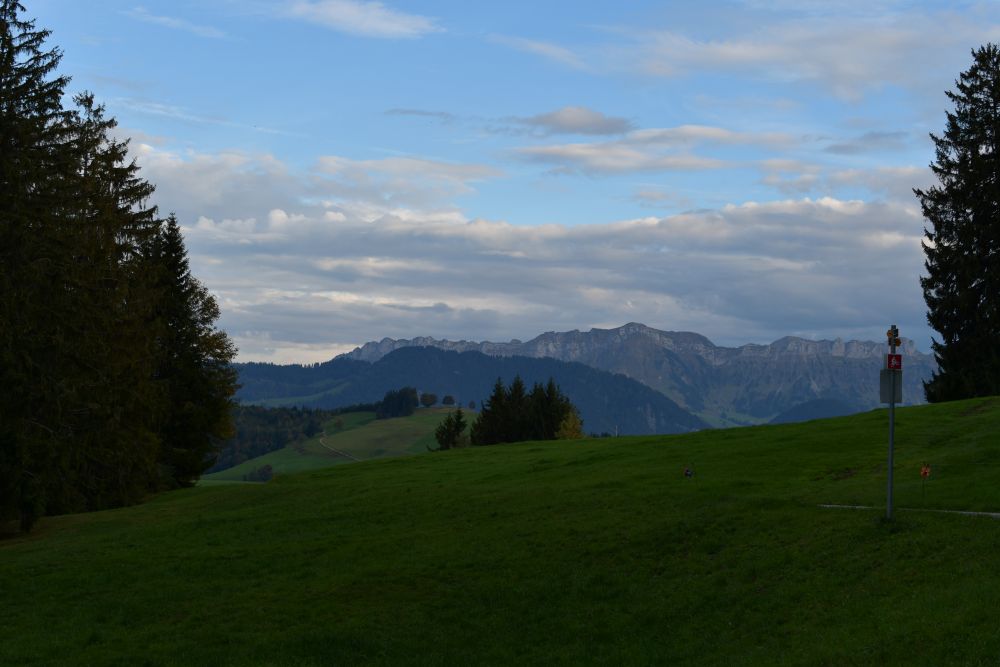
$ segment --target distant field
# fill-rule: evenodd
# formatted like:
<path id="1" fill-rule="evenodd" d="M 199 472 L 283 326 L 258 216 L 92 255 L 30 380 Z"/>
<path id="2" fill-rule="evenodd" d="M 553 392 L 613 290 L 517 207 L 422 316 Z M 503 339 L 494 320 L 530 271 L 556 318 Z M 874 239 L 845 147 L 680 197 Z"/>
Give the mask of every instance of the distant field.
<path id="1" fill-rule="evenodd" d="M 359 664 L 496 665 L 660 664 L 723 665 L 992 665 L 1000 662 L 996 607 L 1000 594 L 1000 520 L 901 509 L 890 525 L 880 511 L 821 509 L 819 503 L 882 505 L 885 492 L 886 412 L 879 411 L 831 420 L 704 432 L 689 435 L 518 444 L 385 459 L 278 477 L 268 484 L 215 484 L 160 495 L 141 507 L 43 519 L 36 534 L 0 540 L 0 665 L 350 665 Z M 1000 398 L 898 410 L 895 497 L 900 508 L 1000 511 Z M 925 462 L 933 468 L 924 484 L 918 471 Z"/>
<path id="2" fill-rule="evenodd" d="M 324 424 L 324 435 L 261 456 L 225 470 L 205 476 L 204 481 L 242 480 L 243 476 L 265 465 L 271 465 L 276 474 L 289 474 L 361 460 L 426 452 L 428 447 L 437 448 L 434 430 L 452 409 L 448 408 L 427 408 L 418 410 L 410 417 L 376 420 L 374 412 L 359 412 L 343 414 L 339 419 L 344 423 L 340 429 L 336 428 L 334 419 Z M 350 455 L 336 454 L 334 450 Z"/>

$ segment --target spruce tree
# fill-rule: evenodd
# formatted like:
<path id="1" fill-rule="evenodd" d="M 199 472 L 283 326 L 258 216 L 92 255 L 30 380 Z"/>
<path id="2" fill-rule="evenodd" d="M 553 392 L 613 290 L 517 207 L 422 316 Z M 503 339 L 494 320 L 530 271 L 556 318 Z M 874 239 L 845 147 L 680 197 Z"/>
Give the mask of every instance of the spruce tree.
<path id="1" fill-rule="evenodd" d="M 0 514 L 0 519 L 20 515 L 22 529 L 28 529 L 46 505 L 46 491 L 59 477 L 58 468 L 66 463 L 67 448 L 57 446 L 70 436 L 71 404 L 60 399 L 66 388 L 59 375 L 55 350 L 65 349 L 72 335 L 51 299 L 52 285 L 61 285 L 61 275 L 72 259 L 71 250 L 59 233 L 59 209 L 71 204 L 64 187 L 72 163 L 66 151 L 68 115 L 62 108 L 62 96 L 69 79 L 55 74 L 61 55 L 57 49 L 44 50 L 44 43 L 50 34 L 21 17 L 24 7 L 15 0 L 0 0 L 0 388 Z"/>
<path id="2" fill-rule="evenodd" d="M 942 338 L 931 343 L 939 368 L 925 385 L 926 398 L 932 402 L 1000 394 L 1000 49 L 993 43 L 973 51 L 973 65 L 957 79 L 954 91 L 945 92 L 955 109 L 946 113 L 946 127 L 942 136 L 930 135 L 935 145 L 935 160 L 930 166 L 939 183 L 926 190 L 914 190 L 930 227 L 925 230 L 924 252 L 927 275 L 921 279 L 930 324 Z"/>
<path id="3" fill-rule="evenodd" d="M 216 300 L 190 272 L 183 236 L 175 217 L 171 214 L 154 245 L 153 255 L 158 268 L 158 311 L 160 316 L 157 355 L 156 378 L 166 396 L 166 404 L 160 420 L 160 481 L 165 486 L 189 486 L 213 463 L 219 442 L 232 434 L 233 395 L 236 388 L 236 374 L 231 363 L 237 351 L 225 333 L 214 327 L 220 313 Z"/>

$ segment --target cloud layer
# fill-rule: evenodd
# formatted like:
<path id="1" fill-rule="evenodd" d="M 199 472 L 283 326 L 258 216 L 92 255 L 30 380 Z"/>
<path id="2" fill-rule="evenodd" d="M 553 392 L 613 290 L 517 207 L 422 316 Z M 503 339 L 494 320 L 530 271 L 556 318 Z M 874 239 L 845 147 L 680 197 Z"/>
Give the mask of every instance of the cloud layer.
<path id="1" fill-rule="evenodd" d="M 179 211 L 196 273 L 220 296 L 224 325 L 241 346 L 241 359 L 312 361 L 325 359 L 374 337 L 427 335 L 501 340 L 531 336 L 546 330 L 616 326 L 634 319 L 660 328 L 708 332 L 720 344 L 769 340 L 787 334 L 872 337 L 871 323 L 894 318 L 893 313 L 922 313 L 916 275 L 920 269 L 922 220 L 912 204 L 799 198 L 592 225 L 524 227 L 493 220 L 469 219 L 451 201 L 456 194 L 503 175 L 493 167 L 396 158 L 358 162 L 331 155 L 320 159 L 308 174 L 296 174 L 270 156 L 178 154 L 143 145 L 139 149 L 145 176 L 160 185 L 163 201 L 184 202 Z M 898 322 L 910 333 L 918 323 Z"/>

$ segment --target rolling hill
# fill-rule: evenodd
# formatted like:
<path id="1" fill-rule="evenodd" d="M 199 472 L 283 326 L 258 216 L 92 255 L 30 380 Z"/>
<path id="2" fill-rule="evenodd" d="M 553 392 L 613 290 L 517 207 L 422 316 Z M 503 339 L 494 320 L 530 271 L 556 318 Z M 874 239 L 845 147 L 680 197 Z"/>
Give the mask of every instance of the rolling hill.
<path id="1" fill-rule="evenodd" d="M 871 341 L 811 340 L 788 336 L 767 345 L 748 344 L 735 348 L 717 346 L 699 333 L 662 331 L 634 322 L 617 328 L 544 333 L 527 342 L 516 340 L 504 343 L 439 340 L 427 337 L 370 342 L 338 358 L 341 362 L 374 362 L 397 350 L 415 346 L 429 346 L 456 351 L 476 351 L 495 356 L 547 357 L 584 364 L 635 379 L 671 398 L 674 402 L 715 426 L 761 424 L 800 404 L 819 399 L 834 400 L 849 406 L 852 413 L 878 407 L 878 370 L 884 362 L 885 345 Z M 905 404 L 924 403 L 923 383 L 936 367 L 932 356 L 920 353 L 910 340 L 904 340 L 905 365 L 903 395 Z"/>
<path id="2" fill-rule="evenodd" d="M 336 419 L 329 420 L 324 426 L 323 434 L 217 472 L 203 476 L 204 482 L 240 481 L 251 472 L 266 465 L 271 466 L 274 474 L 278 475 L 323 468 L 340 464 L 368 460 L 382 457 L 426 453 L 428 447 L 437 448 L 434 430 L 451 410 L 447 408 L 418 409 L 412 416 L 378 420 L 372 412 L 346 413 L 338 418 L 343 424 L 339 429 L 335 425 Z"/>
<path id="3" fill-rule="evenodd" d="M 886 411 L 800 424 L 707 431 L 692 434 L 498 446 L 378 460 L 282 477 L 265 484 L 218 485 L 166 493 L 139 507 L 44 519 L 31 536 L 0 539 L 0 664 L 299 665 L 340 664 L 853 664 L 992 664 L 1000 652 L 993 611 L 1000 589 L 995 563 L 1000 543 L 1000 521 L 950 511 L 1000 511 L 1000 398 L 899 409 L 897 422 L 896 521 L 884 522 Z M 827 504 L 871 506 L 875 509 L 830 509 Z M 934 470 L 925 483 L 918 473 L 925 462 Z"/>
<path id="4" fill-rule="evenodd" d="M 422 392 L 455 396 L 461 406 L 473 401 L 478 405 L 489 396 L 498 376 L 509 384 L 517 374 L 530 386 L 553 378 L 578 409 L 588 433 L 648 434 L 686 432 L 704 428 L 708 425 L 660 393 L 632 379 L 582 364 L 551 359 L 512 356 L 496 357 L 477 352 L 458 352 L 429 347 L 405 347 L 389 353 L 372 363 L 341 358 L 320 365 L 290 367 L 265 364 L 237 364 L 241 386 L 237 396 L 240 401 L 269 405 L 296 405 L 321 408 L 335 408 L 380 400 L 388 390 L 412 385 Z"/>

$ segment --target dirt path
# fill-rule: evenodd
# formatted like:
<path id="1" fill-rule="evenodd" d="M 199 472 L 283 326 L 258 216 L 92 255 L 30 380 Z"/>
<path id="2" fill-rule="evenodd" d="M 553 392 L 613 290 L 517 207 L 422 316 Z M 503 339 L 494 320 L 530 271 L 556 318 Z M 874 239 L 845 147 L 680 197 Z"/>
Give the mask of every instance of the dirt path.
<path id="1" fill-rule="evenodd" d="M 349 459 L 353 461 L 359 461 L 363 460 L 352 455 L 342 451 L 334 448 L 325 442 L 325 436 L 319 437 L 319 443 L 325 448 L 335 454 Z"/>

